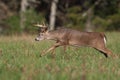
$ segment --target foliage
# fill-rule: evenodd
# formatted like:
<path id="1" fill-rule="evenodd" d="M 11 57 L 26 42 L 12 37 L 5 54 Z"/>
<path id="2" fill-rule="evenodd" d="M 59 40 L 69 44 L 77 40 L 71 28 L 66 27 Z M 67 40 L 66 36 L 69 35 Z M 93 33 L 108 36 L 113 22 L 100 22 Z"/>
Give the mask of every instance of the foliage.
<path id="1" fill-rule="evenodd" d="M 96 6 L 95 5 L 94 11 L 95 15 L 99 16 L 103 18 L 105 18 L 110 15 L 112 15 L 118 12 L 119 8 L 118 9 L 119 2 L 118 1 L 120 0 L 101 0 L 100 4 Z"/>
<path id="2" fill-rule="evenodd" d="M 120 14 L 118 14 L 120 13 L 109 16 L 106 18 L 105 19 L 100 17 L 95 17 L 93 20 L 93 24 L 94 24 L 96 29 L 94 30 L 101 31 L 105 31 L 103 30 L 112 31 L 119 31 L 120 29 L 120 23 L 119 25 L 120 21 Z"/>
<path id="3" fill-rule="evenodd" d="M 93 29 L 95 29 L 95 31 L 120 31 L 120 0 L 100 0 L 100 1 L 96 6 L 95 3 L 98 0 L 67 0 L 63 0 L 59 2 L 57 8 L 57 12 L 56 25 L 59 26 L 64 26 L 73 28 L 81 30 L 85 30 L 85 27 L 87 23 L 87 17 L 91 15 L 87 15 L 87 10 L 90 10 L 88 9 L 93 8 L 93 12 L 91 22 Z M 9 17 L 5 17 L 5 19 L 0 18 L 0 34 L 2 30 L 3 35 L 4 34 L 19 34 L 23 32 L 28 33 L 34 33 L 36 32 L 36 28 L 33 27 L 32 24 L 33 23 L 37 21 L 42 22 L 42 21 L 46 21 L 49 23 L 50 10 L 51 4 L 50 4 L 52 0 L 40 0 L 28 1 L 28 5 L 27 9 L 25 13 L 26 20 L 24 24 L 25 24 L 25 28 L 22 30 L 20 26 L 20 13 L 19 13 L 21 9 L 21 1 L 11 0 L 11 2 L 8 1 L 10 0 L 1 0 L 0 3 L 1 1 L 0 5 L 2 5 L 3 5 L 1 9 L 1 6 L 0 7 L 0 12 L 4 13 L 0 16 L 7 16 L 7 14 L 5 13 L 9 12 L 13 16 Z M 2 29 L 5 24 L 6 28 Z M 84 15 L 85 12 L 85 17 Z M 6 11 L 7 10 L 9 11 Z"/>
<path id="4" fill-rule="evenodd" d="M 66 25 L 72 28 L 79 29 L 83 29 L 85 22 L 85 18 L 81 16 L 83 15 L 79 12 L 81 12 L 81 7 L 79 6 L 73 6 L 75 7 L 68 8 L 67 13 L 67 18 L 69 19 L 66 23 Z M 70 24 L 71 24 L 71 25 L 70 26 Z"/>
<path id="5" fill-rule="evenodd" d="M 4 34 L 19 34 L 23 32 L 24 31 L 26 33 L 33 33 L 37 30 L 36 29 L 33 25 L 33 23 L 36 23 L 36 21 L 40 22 L 45 21 L 44 16 L 43 14 L 38 14 L 33 10 L 28 10 L 27 12 L 26 10 L 25 17 L 26 17 L 25 24 L 25 29 L 23 30 L 21 29 L 20 24 L 20 16 L 19 15 L 15 15 L 8 18 L 8 20 L 7 18 L 5 22 L 8 23 L 6 24 L 10 26 L 8 30 L 7 28 L 4 32 Z"/>
<path id="6" fill-rule="evenodd" d="M 107 26 L 107 30 L 111 30 L 112 32 L 112 30 L 119 31 L 120 29 L 120 12 L 119 14 L 115 14 L 108 17 L 109 23 L 108 28 Z"/>
<path id="7" fill-rule="evenodd" d="M 19 24 L 20 20 L 18 15 L 14 15 L 16 16 L 12 16 L 7 19 L 6 19 L 5 23 L 6 22 L 8 26 L 9 24 L 9 28 L 4 31 L 3 33 L 6 34 L 14 34 L 22 32 L 21 31 L 20 26 L 20 22 Z"/>
<path id="8" fill-rule="evenodd" d="M 25 27 L 25 32 L 29 33 L 33 33 L 37 30 L 36 29 L 33 25 L 33 23 L 35 23 L 40 22 L 38 23 L 45 21 L 45 15 L 41 13 L 39 13 L 39 14 L 34 11 L 35 10 L 29 9 L 31 10 L 26 11 L 25 16 L 26 16 Z"/>
<path id="9" fill-rule="evenodd" d="M 98 31 L 102 31 L 106 30 L 106 29 L 109 24 L 109 22 L 107 20 L 97 16 L 92 20 L 94 21 L 92 21 L 95 27 L 95 30 Z"/>

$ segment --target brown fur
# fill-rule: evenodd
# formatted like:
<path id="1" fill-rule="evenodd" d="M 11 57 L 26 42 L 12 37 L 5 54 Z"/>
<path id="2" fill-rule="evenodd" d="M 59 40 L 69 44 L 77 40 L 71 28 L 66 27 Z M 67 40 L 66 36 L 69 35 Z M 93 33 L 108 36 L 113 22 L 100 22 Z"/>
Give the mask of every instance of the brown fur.
<path id="1" fill-rule="evenodd" d="M 106 56 L 104 57 L 109 57 L 107 56 L 112 54 L 112 52 L 106 48 L 104 40 L 105 36 L 105 35 L 104 33 L 94 32 L 82 32 L 75 30 L 71 29 L 61 28 L 62 29 L 58 29 L 51 31 L 47 31 L 49 30 L 43 31 L 41 33 L 45 40 L 46 39 L 55 40 L 56 42 L 52 47 L 42 53 L 41 56 L 50 51 L 52 51 L 53 54 L 55 49 L 56 48 L 60 46 L 64 46 L 65 50 L 66 49 L 66 45 L 79 46 L 85 46 L 92 47 L 101 52 Z M 41 37 L 41 35 L 37 36 L 40 37 Z"/>

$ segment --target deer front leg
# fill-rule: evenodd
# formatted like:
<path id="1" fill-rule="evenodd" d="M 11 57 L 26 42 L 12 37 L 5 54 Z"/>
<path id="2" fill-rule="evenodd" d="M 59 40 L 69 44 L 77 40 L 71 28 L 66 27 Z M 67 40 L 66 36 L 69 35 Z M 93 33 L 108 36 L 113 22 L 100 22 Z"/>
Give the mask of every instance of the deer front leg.
<path id="1" fill-rule="evenodd" d="M 51 47 L 47 50 L 43 52 L 42 53 L 40 56 L 40 57 L 51 51 L 52 51 L 53 54 L 54 52 L 54 50 L 62 44 L 59 43 L 57 43 Z"/>

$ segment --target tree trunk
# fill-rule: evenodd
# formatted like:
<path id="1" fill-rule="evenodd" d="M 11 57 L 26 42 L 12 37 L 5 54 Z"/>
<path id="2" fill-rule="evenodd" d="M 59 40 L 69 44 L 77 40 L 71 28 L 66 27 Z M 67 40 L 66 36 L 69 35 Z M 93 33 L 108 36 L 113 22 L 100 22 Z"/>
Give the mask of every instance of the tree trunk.
<path id="1" fill-rule="evenodd" d="M 87 14 L 87 19 L 86 24 L 85 31 L 92 32 L 94 29 L 94 25 L 92 23 L 92 19 L 94 15 L 93 12 L 94 14 L 94 10 L 93 10 L 95 6 L 99 4 L 101 0 L 96 0 L 96 2 L 88 9 Z M 85 15 L 86 15 L 86 14 L 85 13 Z"/>
<path id="2" fill-rule="evenodd" d="M 23 0 L 21 1 L 21 5 L 20 18 L 20 26 L 22 30 L 25 28 L 25 23 L 26 19 L 25 14 L 28 4 L 27 0 Z"/>
<path id="3" fill-rule="evenodd" d="M 93 14 L 93 10 L 94 9 L 90 8 L 87 13 L 87 19 L 85 29 L 85 31 L 92 32 L 93 31 L 93 27 L 95 26 L 93 26 L 91 21 L 92 21 Z"/>
<path id="4" fill-rule="evenodd" d="M 51 8 L 50 19 L 50 23 L 49 21 L 50 25 L 50 30 L 54 30 L 55 26 L 56 17 L 57 5 L 57 4 L 59 0 L 53 0 L 51 4 Z"/>

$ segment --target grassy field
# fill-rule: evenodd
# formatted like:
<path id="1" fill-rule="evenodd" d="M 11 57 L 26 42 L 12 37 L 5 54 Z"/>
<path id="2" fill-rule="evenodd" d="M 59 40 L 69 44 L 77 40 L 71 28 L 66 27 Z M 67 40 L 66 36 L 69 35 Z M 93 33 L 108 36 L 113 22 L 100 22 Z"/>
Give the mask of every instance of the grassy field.
<path id="1" fill-rule="evenodd" d="M 40 53 L 42 50 L 47 49 L 55 42 L 46 41 L 36 42 L 34 40 L 35 36 L 26 35 L 20 36 L 1 36 L 0 39 L 0 49 L 2 50 L 0 53 L 0 80 L 119 80 L 120 78 L 120 33 L 111 32 L 113 33 L 107 32 L 106 34 L 108 39 L 107 43 L 107 47 L 112 50 L 112 52 L 117 56 L 113 58 L 110 57 L 105 59 L 104 55 L 92 48 L 87 47 L 83 47 L 75 49 L 74 47 L 68 47 L 66 52 L 65 54 L 62 47 L 56 49 L 56 57 L 54 58 L 52 58 L 50 53 L 49 53 L 42 57 L 39 57 Z"/>

